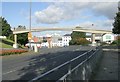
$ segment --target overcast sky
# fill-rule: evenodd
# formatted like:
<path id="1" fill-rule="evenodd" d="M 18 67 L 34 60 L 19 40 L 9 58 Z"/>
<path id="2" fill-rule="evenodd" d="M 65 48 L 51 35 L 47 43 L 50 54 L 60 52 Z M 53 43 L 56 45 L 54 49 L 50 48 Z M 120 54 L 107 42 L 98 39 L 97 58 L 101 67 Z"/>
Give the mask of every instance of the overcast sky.
<path id="1" fill-rule="evenodd" d="M 80 26 L 86 28 L 99 29 L 110 30 L 113 28 L 112 25 L 113 21 L 114 23 L 114 18 L 116 14 L 117 10 L 118 4 L 117 2 L 32 2 L 32 13 L 32 28 L 35 27 L 67 27 L 67 28 L 71 27 Z M 17 27 L 19 25 L 24 25 L 27 27 L 29 27 L 29 11 L 30 3 L 28 2 L 3 2 L 2 5 L 2 16 L 5 17 L 5 18 L 11 26 L 13 29 L 13 27 Z M 57 32 L 60 33 L 61 33 L 61 31 Z M 94 24 L 94 26 L 91 25 Z M 35 32 L 34 34 L 36 34 Z"/>

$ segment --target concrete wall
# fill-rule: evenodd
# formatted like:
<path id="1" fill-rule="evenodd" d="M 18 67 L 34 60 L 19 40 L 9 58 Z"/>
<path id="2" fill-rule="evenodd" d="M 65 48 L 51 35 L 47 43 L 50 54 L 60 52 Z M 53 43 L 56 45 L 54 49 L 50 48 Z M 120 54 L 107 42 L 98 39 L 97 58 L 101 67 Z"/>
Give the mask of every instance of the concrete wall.
<path id="1" fill-rule="evenodd" d="M 103 52 L 101 47 L 100 46 L 97 50 L 96 48 L 96 51 L 91 53 L 92 52 L 90 52 L 86 54 L 91 56 L 87 57 L 88 59 L 85 61 L 78 64 L 78 66 L 77 66 L 70 70 L 72 71 L 69 72 L 61 78 L 59 79 L 62 80 L 89 80 L 91 76 L 94 71 L 94 69 L 95 69 L 97 65 L 96 65 L 99 61 L 102 56 L 102 54 Z M 91 54 L 93 55 L 90 55 Z"/>

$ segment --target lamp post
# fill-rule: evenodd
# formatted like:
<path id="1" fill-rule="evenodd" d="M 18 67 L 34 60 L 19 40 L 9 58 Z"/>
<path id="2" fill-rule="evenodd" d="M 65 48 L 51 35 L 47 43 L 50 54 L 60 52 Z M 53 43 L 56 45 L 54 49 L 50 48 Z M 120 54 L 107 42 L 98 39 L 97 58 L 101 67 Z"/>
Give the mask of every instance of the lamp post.
<path id="1" fill-rule="evenodd" d="M 95 38 L 95 33 L 92 33 L 91 39 L 92 41 L 92 46 L 95 46 L 96 45 Z M 92 28 L 94 25 L 95 24 L 92 24 Z"/>
<path id="2" fill-rule="evenodd" d="M 29 15 L 30 19 L 29 20 L 29 32 L 31 35 L 31 0 L 30 1 L 30 6 Z M 31 50 L 31 41 L 32 37 L 30 37 L 29 42 L 30 42 L 30 46 L 29 50 Z"/>
<path id="3" fill-rule="evenodd" d="M 120 12 L 120 0 L 118 3 L 118 12 Z"/>

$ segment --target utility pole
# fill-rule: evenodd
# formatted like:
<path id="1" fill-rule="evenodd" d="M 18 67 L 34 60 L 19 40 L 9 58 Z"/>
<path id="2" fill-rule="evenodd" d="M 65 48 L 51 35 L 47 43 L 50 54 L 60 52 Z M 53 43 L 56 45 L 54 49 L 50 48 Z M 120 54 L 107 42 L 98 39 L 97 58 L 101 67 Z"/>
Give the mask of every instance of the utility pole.
<path id="1" fill-rule="evenodd" d="M 120 0 L 118 3 L 118 12 L 120 12 Z"/>
<path id="2" fill-rule="evenodd" d="M 30 17 L 29 22 L 29 32 L 31 35 L 31 0 L 30 0 L 30 4 L 29 17 Z M 31 46 L 31 42 L 32 36 L 29 41 L 30 41 L 30 49 L 29 47 L 30 51 L 32 49 Z"/>

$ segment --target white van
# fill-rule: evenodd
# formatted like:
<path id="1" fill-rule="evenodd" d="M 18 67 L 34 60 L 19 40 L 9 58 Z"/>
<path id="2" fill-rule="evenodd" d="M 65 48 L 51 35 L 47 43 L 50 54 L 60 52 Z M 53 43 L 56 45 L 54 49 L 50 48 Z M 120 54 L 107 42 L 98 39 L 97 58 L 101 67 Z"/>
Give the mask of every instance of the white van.
<path id="1" fill-rule="evenodd" d="M 34 47 L 36 44 L 39 49 L 41 46 L 41 44 L 39 43 L 32 43 L 34 42 L 25 44 L 26 47 L 30 47 L 31 44 L 31 47 Z"/>

